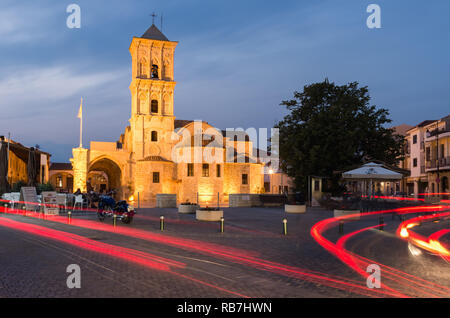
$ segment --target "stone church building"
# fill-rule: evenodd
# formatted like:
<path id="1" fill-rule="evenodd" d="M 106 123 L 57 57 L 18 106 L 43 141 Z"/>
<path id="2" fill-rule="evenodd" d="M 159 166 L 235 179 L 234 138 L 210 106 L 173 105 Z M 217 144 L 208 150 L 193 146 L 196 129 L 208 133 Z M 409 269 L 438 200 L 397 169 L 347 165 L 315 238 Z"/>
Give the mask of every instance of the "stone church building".
<path id="1" fill-rule="evenodd" d="M 253 144 L 248 135 L 242 131 L 222 131 L 203 121 L 179 120 L 174 117 L 174 92 L 176 84 L 174 77 L 174 54 L 178 42 L 168 40 L 154 24 L 140 37 L 133 37 L 129 49 L 132 59 L 132 78 L 130 86 L 131 98 L 131 117 L 125 131 L 116 142 L 91 142 L 89 148 L 74 148 L 71 160 L 73 171 L 73 189 L 87 190 L 88 184 L 96 190 L 109 189 L 116 190 L 118 198 L 139 200 L 141 207 L 151 207 L 156 205 L 157 195 L 166 194 L 176 195 L 177 202 L 198 202 L 203 205 L 215 205 L 219 199 L 222 204 L 228 203 L 230 194 L 262 193 L 264 186 L 264 165 L 253 156 Z"/>

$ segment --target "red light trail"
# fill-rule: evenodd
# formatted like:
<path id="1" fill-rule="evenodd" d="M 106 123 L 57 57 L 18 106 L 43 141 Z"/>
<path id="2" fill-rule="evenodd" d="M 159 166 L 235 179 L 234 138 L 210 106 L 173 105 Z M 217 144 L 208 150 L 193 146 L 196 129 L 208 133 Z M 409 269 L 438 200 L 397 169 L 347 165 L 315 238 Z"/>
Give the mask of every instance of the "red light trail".
<path id="1" fill-rule="evenodd" d="M 407 285 L 408 288 L 418 290 L 429 297 L 435 297 L 450 296 L 450 289 L 444 286 L 439 285 L 389 267 L 358 255 L 348 251 L 344 248 L 345 242 L 352 237 L 363 232 L 383 225 L 374 226 L 358 230 L 341 237 L 335 244 L 323 237 L 323 233 L 333 227 L 337 226 L 339 222 L 346 219 L 350 219 L 357 215 L 347 215 L 336 218 L 331 218 L 323 220 L 315 224 L 311 229 L 311 235 L 321 246 L 334 255 L 349 267 L 365 278 L 369 275 L 365 270 L 369 264 L 377 264 L 384 269 L 383 276 L 402 285 Z M 372 212 L 362 213 L 361 216 L 370 216 L 389 213 L 394 213 L 405 214 L 423 212 L 434 212 L 444 210 L 450 207 L 441 206 L 418 206 Z M 402 296 L 407 296 L 401 293 L 412 294 L 408 289 L 401 291 L 382 284 L 382 288 L 395 292 Z M 447 215 L 449 213 L 438 213 L 426 217 L 430 218 L 434 218 Z M 405 229 L 410 224 L 411 219 L 402 223 Z M 435 236 L 441 236 L 448 231 L 444 229 L 444 232 L 440 232 Z M 416 284 L 422 286 L 421 290 L 411 284 Z M 398 235 L 403 227 L 399 227 Z M 429 291 L 432 290 L 434 294 Z"/>

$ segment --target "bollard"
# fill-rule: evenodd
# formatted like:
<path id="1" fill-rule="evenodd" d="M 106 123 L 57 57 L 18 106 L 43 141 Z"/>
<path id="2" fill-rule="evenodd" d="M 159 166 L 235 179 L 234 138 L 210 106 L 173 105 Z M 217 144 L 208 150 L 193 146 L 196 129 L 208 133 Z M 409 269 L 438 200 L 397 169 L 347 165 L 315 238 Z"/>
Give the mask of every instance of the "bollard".
<path id="1" fill-rule="evenodd" d="M 113 223 L 114 229 L 116 226 L 117 220 L 117 216 L 115 213 L 113 216 Z"/>
<path id="2" fill-rule="evenodd" d="M 224 233 L 224 219 L 225 218 L 221 217 L 220 222 L 220 233 Z"/>
<path id="3" fill-rule="evenodd" d="M 343 234 L 344 230 L 344 222 L 342 221 L 340 221 L 339 226 L 339 234 Z"/>
<path id="4" fill-rule="evenodd" d="M 163 231 L 164 231 L 164 216 L 160 216 L 160 230 Z"/>
<path id="5" fill-rule="evenodd" d="M 4 214 L 8 213 L 7 212 L 7 206 L 9 205 L 5 204 L 4 205 Z"/>
<path id="6" fill-rule="evenodd" d="M 380 225 L 379 229 L 382 231 L 384 230 L 384 224 L 383 226 L 384 222 L 384 218 L 385 217 L 381 216 L 379 218 L 379 225 Z"/>
<path id="7" fill-rule="evenodd" d="M 286 235 L 287 235 L 287 220 L 286 218 L 282 220 L 283 224 L 283 234 Z"/>
<path id="8" fill-rule="evenodd" d="M 71 211 L 69 211 L 68 214 L 68 224 L 71 224 Z"/>

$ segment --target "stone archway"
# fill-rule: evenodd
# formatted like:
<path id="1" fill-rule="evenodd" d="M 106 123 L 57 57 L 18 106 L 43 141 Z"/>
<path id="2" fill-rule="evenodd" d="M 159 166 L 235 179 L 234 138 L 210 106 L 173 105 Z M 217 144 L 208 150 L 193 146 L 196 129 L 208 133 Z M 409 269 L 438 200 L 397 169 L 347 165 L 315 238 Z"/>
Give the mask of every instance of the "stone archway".
<path id="1" fill-rule="evenodd" d="M 107 178 L 105 178 L 106 188 L 107 191 L 113 189 L 116 191 L 116 199 L 123 199 L 122 178 L 122 173 L 121 169 L 118 164 L 117 164 L 112 160 L 104 157 L 96 160 L 88 166 L 88 176 L 93 174 L 97 172 L 106 174 Z"/>

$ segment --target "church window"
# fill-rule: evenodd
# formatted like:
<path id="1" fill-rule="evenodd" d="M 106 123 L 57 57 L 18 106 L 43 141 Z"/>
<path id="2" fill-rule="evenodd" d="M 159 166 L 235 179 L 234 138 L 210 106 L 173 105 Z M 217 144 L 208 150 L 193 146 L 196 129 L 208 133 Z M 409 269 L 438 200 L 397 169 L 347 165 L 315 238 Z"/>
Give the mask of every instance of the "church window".
<path id="1" fill-rule="evenodd" d="M 221 166 L 222 165 L 218 164 L 216 166 L 216 177 L 220 178 L 221 176 Z"/>
<path id="2" fill-rule="evenodd" d="M 151 112 L 154 113 L 158 113 L 158 100 L 152 100 L 151 103 Z"/>
<path id="3" fill-rule="evenodd" d="M 155 142 L 158 141 L 157 131 L 152 131 L 151 134 L 151 141 Z"/>
<path id="4" fill-rule="evenodd" d="M 62 176 L 58 175 L 60 176 L 57 176 L 57 181 L 56 183 L 58 188 L 62 188 L 63 186 Z"/>
<path id="5" fill-rule="evenodd" d="M 248 185 L 248 174 L 242 174 L 242 184 L 244 185 Z"/>
<path id="6" fill-rule="evenodd" d="M 203 164 L 202 167 L 202 177 L 209 177 L 209 164 Z"/>
<path id="7" fill-rule="evenodd" d="M 189 177 L 194 176 L 194 165 L 192 163 L 188 163 L 187 166 L 187 176 Z"/>
<path id="8" fill-rule="evenodd" d="M 153 183 L 159 183 L 160 181 L 160 176 L 159 172 L 153 172 Z"/>
<path id="9" fill-rule="evenodd" d="M 151 77 L 155 79 L 158 79 L 159 78 L 158 71 L 158 65 L 154 64 L 152 64 L 151 71 L 151 75 L 152 73 Z"/>

